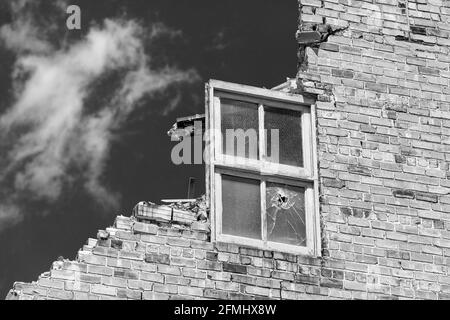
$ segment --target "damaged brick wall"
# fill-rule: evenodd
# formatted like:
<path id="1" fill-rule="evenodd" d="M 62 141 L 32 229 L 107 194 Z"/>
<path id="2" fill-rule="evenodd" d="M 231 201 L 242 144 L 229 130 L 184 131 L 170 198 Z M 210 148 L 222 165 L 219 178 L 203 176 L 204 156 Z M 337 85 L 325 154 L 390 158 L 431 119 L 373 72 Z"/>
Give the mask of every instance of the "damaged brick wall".
<path id="1" fill-rule="evenodd" d="M 164 217 L 167 207 L 156 207 L 158 218 L 133 214 L 133 217 L 118 216 L 113 227 L 98 231 L 97 239 L 89 239 L 86 245 L 79 251 L 75 260 L 61 258 L 53 263 L 50 271 L 42 274 L 37 281 L 30 283 L 16 282 L 6 299 L 87 299 L 91 300 L 128 299 L 136 300 L 147 299 L 297 299 L 326 298 L 331 292 L 329 287 L 339 286 L 340 279 L 344 277 L 343 271 L 330 271 L 329 277 L 321 278 L 320 273 L 325 272 L 318 261 L 305 257 L 223 243 L 213 243 L 209 241 L 210 232 L 209 223 L 198 221 L 188 222 L 184 219 L 177 221 L 169 214 Z"/>
<path id="2" fill-rule="evenodd" d="M 73 261 L 62 259 L 54 262 L 50 271 L 43 274 L 34 283 L 16 283 L 7 298 L 14 299 L 156 299 L 208 298 L 237 299 L 243 298 L 302 299 L 340 298 L 349 299 L 450 299 L 450 278 L 448 274 L 450 251 L 450 128 L 449 61 L 450 3 L 439 0 L 379 0 L 361 1 L 339 0 L 299 0 L 300 22 L 297 34 L 299 62 L 296 91 L 316 97 L 320 186 L 320 208 L 323 251 L 319 258 L 292 255 L 223 243 L 211 243 L 208 222 L 195 221 L 196 212 L 174 212 L 162 207 L 152 218 L 142 216 L 118 217 L 114 226 L 98 233 L 97 239 L 90 239 Z"/>
<path id="3" fill-rule="evenodd" d="M 300 22 L 297 37 L 299 44 L 299 69 L 297 77 L 297 87 L 300 92 L 317 96 L 317 115 L 321 213 L 323 245 L 322 275 L 343 272 L 338 284 L 345 290 L 331 289 L 333 295 L 351 298 L 407 298 L 450 299 L 450 277 L 448 273 L 450 262 L 450 91 L 449 86 L 450 2 L 438 0 L 375 0 L 371 1 L 331 0 L 299 0 Z"/>

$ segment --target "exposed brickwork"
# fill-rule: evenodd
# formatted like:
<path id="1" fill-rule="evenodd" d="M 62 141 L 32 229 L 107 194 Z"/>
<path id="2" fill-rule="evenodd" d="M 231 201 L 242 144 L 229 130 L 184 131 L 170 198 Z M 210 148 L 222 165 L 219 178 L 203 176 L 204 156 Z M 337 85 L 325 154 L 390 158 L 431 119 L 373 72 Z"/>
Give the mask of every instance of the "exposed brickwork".
<path id="1" fill-rule="evenodd" d="M 224 243 L 210 243 L 209 238 L 209 223 L 194 222 L 190 226 L 169 222 L 169 216 L 164 223 L 160 217 L 158 222 L 146 220 L 142 222 L 140 218 L 119 216 L 113 227 L 98 231 L 97 239 L 89 239 L 87 243 L 78 253 L 77 258 L 73 261 L 62 259 L 53 263 L 50 271 L 42 274 L 35 283 L 16 283 L 7 298 L 12 299 L 214 299 L 297 299 L 324 298 L 333 294 L 334 290 L 342 289 L 344 272 L 333 271 L 323 266 L 319 260 L 270 251 L 265 251 Z"/>
<path id="2" fill-rule="evenodd" d="M 436 298 L 450 298 L 450 277 L 448 273 L 450 262 L 450 115 L 449 66 L 450 2 L 437 0 L 376 0 L 372 1 L 300 0 L 301 20 L 297 37 L 300 41 L 298 83 L 299 90 L 317 95 L 317 113 L 321 214 L 323 226 L 324 265 L 328 265 L 328 273 L 340 272 L 344 291 L 335 292 L 341 297 Z M 304 43 L 302 33 L 315 30 L 321 33 L 321 41 Z"/>
<path id="3" fill-rule="evenodd" d="M 322 238 L 322 257 L 314 258 L 260 250 L 223 243 L 210 243 L 208 223 L 196 222 L 183 212 L 169 213 L 183 220 L 183 224 L 172 224 L 163 215 L 167 208 L 157 211 L 153 217 L 118 217 L 114 227 L 99 232 L 96 239 L 90 239 L 75 261 L 62 260 L 54 263 L 51 271 L 43 274 L 35 284 L 16 283 L 8 298 L 28 299 L 157 299 L 190 298 L 234 299 L 247 298 L 300 299 L 333 298 L 356 299 L 450 299 L 450 113 L 449 66 L 450 2 L 438 0 L 384 0 L 362 1 L 338 0 L 300 0 L 299 53 L 299 69 L 297 77 L 297 91 L 317 97 L 317 130 L 320 185 L 320 207 Z"/>

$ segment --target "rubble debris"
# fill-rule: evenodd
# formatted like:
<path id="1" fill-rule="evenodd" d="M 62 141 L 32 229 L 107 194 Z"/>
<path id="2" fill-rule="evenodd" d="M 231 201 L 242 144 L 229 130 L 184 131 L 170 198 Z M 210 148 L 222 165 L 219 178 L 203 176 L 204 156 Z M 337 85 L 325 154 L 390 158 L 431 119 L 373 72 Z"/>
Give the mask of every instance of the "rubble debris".
<path id="1" fill-rule="evenodd" d="M 171 138 L 172 141 L 181 141 L 184 137 L 193 136 L 195 133 L 195 122 L 200 121 L 202 122 L 202 128 L 205 128 L 205 114 L 197 114 L 195 115 L 186 117 L 178 118 L 177 117 L 176 122 L 172 127 L 167 133 Z M 203 132 L 199 132 L 198 134 L 203 134 Z"/>
<path id="2" fill-rule="evenodd" d="M 108 239 L 110 235 L 109 232 L 103 230 L 99 230 L 97 234 L 97 238 L 100 240 L 106 240 Z"/>
<path id="3" fill-rule="evenodd" d="M 52 263 L 51 269 L 56 270 L 61 270 L 63 268 L 64 262 L 64 258 L 63 256 L 59 256 L 57 260 Z"/>
<path id="4" fill-rule="evenodd" d="M 148 201 L 140 201 L 133 209 L 133 216 L 140 220 L 149 220 L 164 223 L 170 222 L 171 223 L 190 225 L 195 221 L 207 221 L 207 214 L 205 196 L 199 198 L 192 201 L 184 201 L 187 199 L 179 199 L 181 201 L 175 202 L 177 199 L 166 201 L 169 204 L 158 205 Z"/>
<path id="5" fill-rule="evenodd" d="M 196 214 L 196 220 L 199 221 L 206 221 L 208 216 L 208 212 L 205 195 L 202 195 L 202 196 L 198 198 L 193 201 L 187 202 L 174 202 L 170 204 L 169 203 L 169 207 L 181 210 L 190 211 Z"/>

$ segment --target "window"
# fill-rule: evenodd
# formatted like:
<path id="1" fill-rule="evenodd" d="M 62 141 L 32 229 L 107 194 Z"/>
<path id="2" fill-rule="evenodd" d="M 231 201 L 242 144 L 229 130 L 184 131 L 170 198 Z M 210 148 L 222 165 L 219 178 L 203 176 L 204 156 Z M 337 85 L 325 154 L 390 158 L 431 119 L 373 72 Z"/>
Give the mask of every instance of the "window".
<path id="1" fill-rule="evenodd" d="M 212 229 L 212 240 L 240 244 L 265 249 L 297 254 L 320 255 L 320 231 L 319 227 L 316 156 L 314 128 L 314 100 L 299 95 L 212 80 L 207 85 L 207 99 L 206 122 L 208 139 L 207 144 L 207 196 L 210 202 Z"/>

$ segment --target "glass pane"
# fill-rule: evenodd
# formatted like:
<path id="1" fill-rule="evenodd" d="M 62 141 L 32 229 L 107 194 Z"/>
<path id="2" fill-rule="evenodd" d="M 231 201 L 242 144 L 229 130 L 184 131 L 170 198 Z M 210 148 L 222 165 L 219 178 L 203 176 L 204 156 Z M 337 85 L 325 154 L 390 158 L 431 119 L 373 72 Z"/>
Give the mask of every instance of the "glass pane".
<path id="1" fill-rule="evenodd" d="M 221 98 L 221 116 L 222 146 L 223 154 L 228 155 L 248 158 L 251 159 L 258 159 L 258 139 L 259 135 L 258 126 L 258 105 L 240 101 Z"/>
<path id="2" fill-rule="evenodd" d="M 306 246 L 306 234 L 305 211 L 305 188 L 301 187 L 297 187 L 267 182 L 266 185 L 266 203 L 267 225 L 267 240 L 275 242 L 301 246 Z"/>
<path id="3" fill-rule="evenodd" d="M 256 180 L 225 175 L 222 175 L 222 232 L 225 234 L 252 238 L 257 239 L 261 239 L 261 222 L 260 187 L 260 181 Z"/>
<path id="4" fill-rule="evenodd" d="M 267 148 L 266 153 L 268 161 L 281 164 L 294 166 L 303 167 L 302 135 L 301 118 L 301 112 L 283 109 L 267 108 L 265 112 L 264 118 L 266 133 Z"/>

